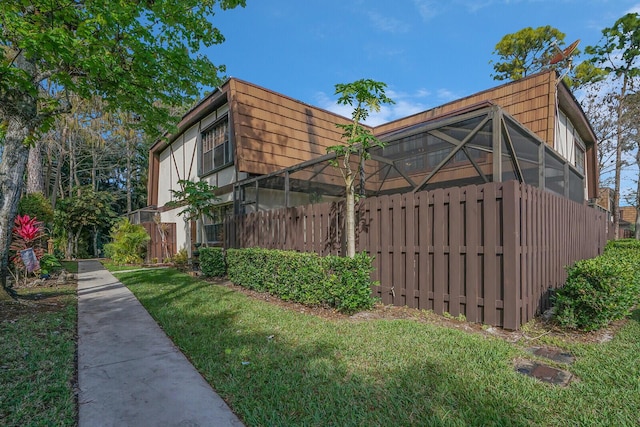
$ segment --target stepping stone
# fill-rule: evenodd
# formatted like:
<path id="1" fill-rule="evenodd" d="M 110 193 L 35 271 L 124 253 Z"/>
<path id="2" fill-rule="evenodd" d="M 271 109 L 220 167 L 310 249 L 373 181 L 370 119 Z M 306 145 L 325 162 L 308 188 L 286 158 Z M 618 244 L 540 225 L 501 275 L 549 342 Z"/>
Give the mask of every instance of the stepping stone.
<path id="1" fill-rule="evenodd" d="M 573 375 L 567 371 L 554 368 L 550 366 L 527 360 L 519 360 L 516 364 L 515 369 L 520 373 L 537 379 L 543 382 L 555 385 L 566 386 L 570 383 L 573 378 Z"/>
<path id="2" fill-rule="evenodd" d="M 537 356 L 552 360 L 558 363 L 571 364 L 575 361 L 575 357 L 571 353 L 564 351 L 560 349 L 549 347 L 532 347 L 527 349 L 527 351 Z"/>

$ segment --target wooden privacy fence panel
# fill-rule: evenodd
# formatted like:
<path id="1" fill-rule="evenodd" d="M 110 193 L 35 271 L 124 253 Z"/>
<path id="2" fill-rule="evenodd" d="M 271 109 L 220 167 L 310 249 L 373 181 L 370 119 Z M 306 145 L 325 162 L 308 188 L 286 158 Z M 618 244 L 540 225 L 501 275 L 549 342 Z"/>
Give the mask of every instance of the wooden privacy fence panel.
<path id="1" fill-rule="evenodd" d="M 374 256 L 373 280 L 380 283 L 371 290 L 386 304 L 431 310 L 439 314 L 464 315 L 469 321 L 515 329 L 549 306 L 550 291 L 562 285 L 566 279 L 565 267 L 578 260 L 599 255 L 607 241 L 607 219 L 604 213 L 530 186 L 511 181 L 507 182 L 378 197 L 362 200 L 357 209 L 357 248 Z M 343 253 L 342 228 L 343 220 L 342 205 L 333 203 L 250 214 L 228 220 L 227 247 L 263 247 L 317 252 L 323 255 Z"/>
<path id="2" fill-rule="evenodd" d="M 341 255 L 344 251 L 343 232 L 344 216 L 342 203 L 330 203 L 318 204 L 268 211 L 261 211 L 241 216 L 228 217 L 225 222 L 225 247 L 258 247 L 270 249 L 278 249 L 293 250 L 305 252 L 315 252 L 321 255 Z"/>
<path id="3" fill-rule="evenodd" d="M 147 245 L 146 262 L 151 262 L 154 258 L 161 262 L 167 257 L 172 257 L 177 253 L 176 232 L 176 223 L 162 223 L 161 225 L 165 235 L 166 252 L 163 247 L 161 232 L 157 224 L 153 222 L 143 222 L 141 224 L 145 229 L 151 238 Z"/>

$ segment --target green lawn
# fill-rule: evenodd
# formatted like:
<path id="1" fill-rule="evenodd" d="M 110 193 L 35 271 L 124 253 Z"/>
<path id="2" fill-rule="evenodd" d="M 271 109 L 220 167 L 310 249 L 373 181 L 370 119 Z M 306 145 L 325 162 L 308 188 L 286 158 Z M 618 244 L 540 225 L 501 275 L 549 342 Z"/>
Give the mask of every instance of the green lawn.
<path id="1" fill-rule="evenodd" d="M 18 290 L 22 302 L 0 301 L 0 426 L 76 426 L 76 404 L 74 392 L 75 372 L 75 350 L 77 309 L 75 286 L 21 288 Z"/>
<path id="2" fill-rule="evenodd" d="M 75 274 L 79 273 L 78 272 L 78 262 L 76 261 L 60 261 L 61 265 L 62 265 L 63 269 L 70 273 Z"/>
<path id="3" fill-rule="evenodd" d="M 119 265 L 112 262 L 113 261 L 105 260 L 107 261 L 102 261 L 102 263 L 109 271 L 114 272 L 133 270 L 138 270 L 143 268 L 143 266 L 141 265 Z"/>
<path id="4" fill-rule="evenodd" d="M 635 426 L 640 424 L 640 313 L 636 313 L 612 341 L 602 344 L 563 343 L 563 347 L 576 355 L 577 360 L 569 369 L 580 379 L 565 388 L 545 384 L 515 372 L 513 365 L 516 358 L 530 357 L 524 348 L 501 339 L 411 320 L 327 320 L 250 298 L 229 288 L 201 281 L 171 270 L 118 273 L 118 278 L 130 288 L 167 333 L 248 426 L 411 426 L 463 426 L 484 425 L 507 426 Z"/>

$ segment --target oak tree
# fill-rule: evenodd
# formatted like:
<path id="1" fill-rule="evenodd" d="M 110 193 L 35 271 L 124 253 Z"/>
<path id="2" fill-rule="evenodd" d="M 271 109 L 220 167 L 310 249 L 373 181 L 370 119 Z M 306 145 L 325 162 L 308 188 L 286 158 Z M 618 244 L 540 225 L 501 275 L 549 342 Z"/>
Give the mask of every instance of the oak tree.
<path id="1" fill-rule="evenodd" d="M 72 93 L 83 98 L 100 97 L 107 110 L 129 112 L 139 117 L 139 125 L 151 130 L 174 123 L 168 107 L 200 95 L 204 86 L 212 87 L 220 83 L 218 74 L 224 72 L 224 67 L 215 65 L 199 52 L 202 47 L 222 43 L 225 38 L 209 19 L 218 11 L 245 5 L 245 0 L 164 0 L 142 1 L 92 0 L 18 0 L 0 2 L 0 140 L 3 144 L 0 165 L 0 277 L 5 288 L 8 250 L 12 224 L 23 187 L 29 147 L 51 124 L 55 115 L 70 109 L 70 97 Z"/>

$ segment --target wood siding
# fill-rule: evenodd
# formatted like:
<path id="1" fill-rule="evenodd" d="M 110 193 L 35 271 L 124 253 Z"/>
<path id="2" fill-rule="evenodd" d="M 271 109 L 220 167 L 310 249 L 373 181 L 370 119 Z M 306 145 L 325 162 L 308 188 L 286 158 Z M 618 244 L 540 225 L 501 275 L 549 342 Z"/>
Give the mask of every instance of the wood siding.
<path id="1" fill-rule="evenodd" d="M 239 171 L 255 174 L 267 174 L 327 154 L 327 147 L 343 143 L 340 129 L 336 128 L 336 123 L 349 123 L 348 119 L 240 80 L 232 79 L 230 83 L 231 103 L 236 151 L 236 164 Z"/>
<path id="2" fill-rule="evenodd" d="M 147 250 L 145 260 L 145 262 L 150 263 L 155 259 L 159 262 L 163 262 L 167 256 L 172 257 L 177 253 L 176 230 L 176 223 L 163 223 L 162 226 L 166 229 L 165 236 L 166 247 L 166 254 L 162 246 L 162 239 L 157 224 L 153 222 L 143 222 L 141 224 L 145 229 L 151 238 L 147 245 Z"/>
<path id="3" fill-rule="evenodd" d="M 439 314 L 464 315 L 468 321 L 516 329 L 550 306 L 550 292 L 564 284 L 566 277 L 565 267 L 580 259 L 590 258 L 601 254 L 608 238 L 607 215 L 602 212 L 530 186 L 511 181 L 506 182 L 368 198 L 361 202 L 358 209 L 358 251 L 366 251 L 375 258 L 372 280 L 380 282 L 372 290 L 386 304 L 431 310 Z M 338 202 L 272 211 L 267 211 L 227 219 L 227 247 L 258 247 L 316 252 L 323 255 L 343 253 L 343 209 Z"/>
<path id="4" fill-rule="evenodd" d="M 495 103 L 537 135 L 549 145 L 553 147 L 555 132 L 554 128 L 555 118 L 555 71 L 542 73 L 475 94 L 423 112 L 376 127 L 374 131 L 377 136 L 393 131 L 450 114 L 487 101 Z"/>

